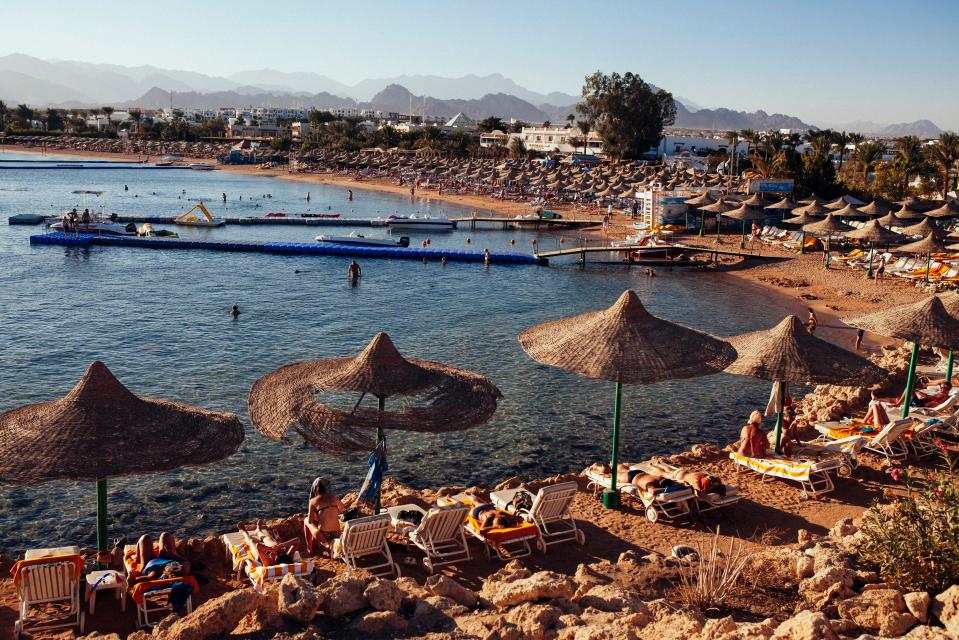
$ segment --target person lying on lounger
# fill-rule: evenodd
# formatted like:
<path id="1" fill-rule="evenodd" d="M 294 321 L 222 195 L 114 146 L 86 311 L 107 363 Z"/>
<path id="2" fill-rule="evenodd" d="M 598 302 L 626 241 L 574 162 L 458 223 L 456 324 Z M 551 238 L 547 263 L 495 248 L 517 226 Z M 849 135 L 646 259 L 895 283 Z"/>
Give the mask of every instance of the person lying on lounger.
<path id="1" fill-rule="evenodd" d="M 650 494 L 656 494 L 664 491 L 667 487 L 676 486 L 680 483 L 668 478 L 631 469 L 626 465 L 618 463 L 617 484 L 630 484 Z M 596 463 L 590 467 L 590 470 L 608 476 L 612 473 L 610 465 L 603 463 Z"/>
<path id="2" fill-rule="evenodd" d="M 341 529 L 339 514 L 343 512 L 345 507 L 338 497 L 329 493 L 325 482 L 317 477 L 311 485 L 307 517 L 304 521 L 304 536 L 308 553 L 322 552 L 330 548 L 334 539 L 339 537 Z"/>
<path id="3" fill-rule="evenodd" d="M 136 556 L 137 566 L 141 567 L 139 575 L 131 578 L 130 585 L 146 581 L 190 575 L 190 562 L 180 555 L 176 549 L 176 541 L 170 533 L 160 533 L 158 548 L 155 550 L 152 538 L 148 535 L 143 535 L 137 543 Z"/>
<path id="4" fill-rule="evenodd" d="M 278 542 L 275 535 L 267 528 L 263 526 L 262 520 L 257 520 L 255 528 L 251 529 L 241 522 L 237 526 L 251 550 L 255 550 L 260 561 L 263 566 L 272 566 L 280 564 L 290 564 L 294 562 L 293 555 L 299 540 L 294 539 L 283 542 Z"/>
<path id="5" fill-rule="evenodd" d="M 491 529 L 498 529 L 518 526 L 524 522 L 521 518 L 498 509 L 492 504 L 476 501 L 470 515 L 480 523 L 480 533 L 484 533 Z"/>
<path id="6" fill-rule="evenodd" d="M 690 486 L 698 494 L 712 493 L 723 496 L 726 492 L 725 484 L 717 477 L 694 470 L 681 467 L 673 467 L 655 460 L 650 463 L 651 467 L 657 470 L 662 476 Z"/>
<path id="7" fill-rule="evenodd" d="M 925 377 L 920 377 L 917 383 L 921 386 L 928 386 L 934 384 L 937 386 L 936 392 L 930 393 L 918 390 L 913 390 L 913 396 L 910 404 L 913 406 L 930 407 L 940 404 L 949 398 L 951 387 L 949 381 L 942 379 L 933 381 Z M 902 394 L 897 398 L 876 398 L 874 395 L 874 399 L 894 406 L 903 406 L 906 395 L 905 389 Z"/>
<path id="8" fill-rule="evenodd" d="M 767 456 L 768 444 L 767 434 L 761 428 L 762 416 L 759 411 L 753 411 L 750 415 L 748 422 L 741 431 L 741 438 L 738 444 L 738 453 L 745 456 L 761 458 Z"/>

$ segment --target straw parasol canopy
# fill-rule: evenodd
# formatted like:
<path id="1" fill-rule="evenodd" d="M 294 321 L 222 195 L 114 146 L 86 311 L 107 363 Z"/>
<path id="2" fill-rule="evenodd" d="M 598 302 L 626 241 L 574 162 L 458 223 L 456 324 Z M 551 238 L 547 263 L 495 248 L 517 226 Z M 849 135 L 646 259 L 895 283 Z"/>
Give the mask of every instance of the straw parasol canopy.
<path id="1" fill-rule="evenodd" d="M 802 230 L 808 233 L 829 235 L 843 233 L 853 230 L 853 227 L 842 222 L 838 213 L 831 213 L 824 219 L 806 224 L 803 226 Z"/>
<path id="2" fill-rule="evenodd" d="M 893 250 L 897 253 L 920 254 L 929 254 L 937 252 L 941 252 L 946 249 L 946 245 L 935 233 L 930 233 L 919 240 L 902 245 Z"/>
<path id="3" fill-rule="evenodd" d="M 844 234 L 847 238 L 852 239 L 868 241 L 875 244 L 891 245 L 900 243 L 905 239 L 902 235 L 894 232 L 880 225 L 879 220 L 871 220 L 862 227 Z"/>
<path id="4" fill-rule="evenodd" d="M 896 211 L 895 214 L 898 218 L 905 220 L 919 220 L 923 219 L 924 215 L 922 212 L 916 209 L 912 208 L 905 204 L 903 204 L 901 208 Z"/>
<path id="5" fill-rule="evenodd" d="M 62 399 L 21 406 L 0 414 L 0 481 L 27 484 L 59 479 L 97 482 L 97 548 L 101 558 L 107 551 L 107 479 L 120 476 L 159 473 L 186 466 L 204 465 L 224 459 L 236 452 L 244 438 L 243 426 L 235 415 L 209 411 L 173 402 L 137 396 L 127 389 L 101 361 L 91 364 L 78 384 Z"/>
<path id="6" fill-rule="evenodd" d="M 701 211 L 719 214 L 724 214 L 737 208 L 737 204 L 734 204 L 728 201 L 724 198 L 721 199 L 712 204 L 703 206 L 697 208 Z"/>
<path id="7" fill-rule="evenodd" d="M 795 315 L 790 315 L 774 327 L 766 330 L 757 331 L 730 338 L 730 342 L 739 354 L 736 361 L 726 368 L 727 372 L 765 380 L 795 382 L 808 384 L 867 385 L 879 381 L 884 375 L 883 370 L 866 359 L 810 334 Z"/>
<path id="8" fill-rule="evenodd" d="M 891 212 L 891 208 L 885 201 L 877 199 L 872 201 L 866 205 L 859 208 L 860 211 L 874 217 L 883 216 Z"/>
<path id="9" fill-rule="evenodd" d="M 123 385 L 101 361 L 94 361 L 77 385 L 62 399 L 21 406 L 0 414 L 0 481 L 28 484 L 59 479 L 93 481 L 129 475 L 159 473 L 182 467 L 207 464 L 229 457 L 238 449 L 244 438 L 243 427 L 236 415 L 211 411 L 173 402 L 136 396 Z"/>
<path id="10" fill-rule="evenodd" d="M 522 348 L 537 361 L 591 378 L 630 383 L 651 384 L 667 380 L 696 377 L 719 372 L 735 358 L 735 352 L 727 343 L 713 336 L 651 316 L 634 292 L 628 289 L 610 308 L 544 323 L 523 331 L 518 337 Z"/>
<path id="11" fill-rule="evenodd" d="M 901 229 L 902 234 L 912 236 L 925 236 L 931 234 L 933 234 L 939 237 L 943 236 L 943 231 L 930 222 L 931 221 L 927 218 L 917 223 Z"/>
<path id="12" fill-rule="evenodd" d="M 812 215 L 807 212 L 802 212 L 802 213 L 791 218 L 786 218 L 783 222 L 784 224 L 795 227 L 800 227 L 817 222 L 823 221 L 824 218 Z M 794 209 L 793 212 L 802 211 L 799 209 Z"/>
<path id="13" fill-rule="evenodd" d="M 723 217 L 743 221 L 761 220 L 769 216 L 760 209 L 749 205 L 744 202 L 740 207 L 723 213 Z"/>
<path id="14" fill-rule="evenodd" d="M 869 314 L 842 319 L 846 324 L 884 336 L 901 339 L 910 342 L 949 349 L 959 349 L 959 320 L 952 316 L 945 307 L 941 299 L 935 296 L 917 302 L 890 308 Z"/>
<path id="15" fill-rule="evenodd" d="M 885 227 L 900 226 L 904 224 L 905 220 L 898 217 L 895 212 L 890 211 L 878 219 L 879 223 Z"/>
<path id="16" fill-rule="evenodd" d="M 728 343 L 707 334 L 659 319 L 649 314 L 633 291 L 628 290 L 608 309 L 543 323 L 525 330 L 517 338 L 527 354 L 537 361 L 591 378 L 610 380 L 616 382 L 614 407 L 610 489 L 603 493 L 603 503 L 608 509 L 619 505 L 619 494 L 616 489 L 622 383 L 651 384 L 667 380 L 697 377 L 719 372 L 735 359 L 735 351 Z"/>
<path id="17" fill-rule="evenodd" d="M 250 418 L 258 432 L 272 439 L 283 440 L 291 428 L 301 435 L 313 448 L 335 454 L 370 450 L 377 444 L 372 435 L 382 429 L 435 433 L 465 430 L 486 422 L 493 414 L 502 395 L 496 386 L 486 378 L 475 373 L 430 361 L 403 358 L 387 334 L 379 332 L 358 356 L 298 362 L 284 366 L 262 377 L 254 383 L 248 398 Z M 405 405 L 385 410 L 385 399 L 401 395 L 409 399 Z M 379 408 L 360 405 L 366 395 L 381 400 Z M 332 406 L 334 402 L 349 394 L 360 394 L 359 400 L 351 396 L 343 407 Z"/>
<path id="18" fill-rule="evenodd" d="M 868 219 L 871 215 L 862 211 L 851 204 L 847 204 L 847 205 L 834 211 L 833 213 L 841 218 L 854 219 Z"/>
<path id="19" fill-rule="evenodd" d="M 824 206 L 819 202 L 814 202 L 802 207 L 793 208 L 793 214 L 803 214 L 815 217 L 823 217 L 832 211 L 832 210 Z"/>
<path id="20" fill-rule="evenodd" d="M 765 207 L 766 209 L 787 210 L 791 210 L 796 208 L 797 204 L 787 197 L 785 197 L 777 202 L 769 205 Z"/>
<path id="21" fill-rule="evenodd" d="M 959 218 L 959 209 L 951 202 L 945 202 L 938 208 L 925 212 L 925 215 L 932 218 Z"/>
<path id="22" fill-rule="evenodd" d="M 742 203 L 749 206 L 758 207 L 765 207 L 769 205 L 767 201 L 761 197 L 756 192 Z"/>
<path id="23" fill-rule="evenodd" d="M 685 200 L 685 204 L 691 207 L 697 207 L 711 204 L 716 201 L 711 195 L 709 191 L 704 191 L 700 194 Z"/>

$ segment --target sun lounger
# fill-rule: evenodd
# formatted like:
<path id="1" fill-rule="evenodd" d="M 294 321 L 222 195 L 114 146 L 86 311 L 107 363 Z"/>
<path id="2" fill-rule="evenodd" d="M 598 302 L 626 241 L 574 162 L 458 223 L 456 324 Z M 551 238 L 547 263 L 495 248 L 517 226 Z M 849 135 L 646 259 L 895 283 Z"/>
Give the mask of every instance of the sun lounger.
<path id="1" fill-rule="evenodd" d="M 687 487 L 671 487 L 665 491 L 654 493 L 644 491 L 632 484 L 616 485 L 621 494 L 640 501 L 645 509 L 645 514 L 649 522 L 654 523 L 661 519 L 669 522 L 692 515 L 692 504 L 695 497 L 693 491 Z M 586 475 L 595 495 L 611 485 L 611 476 L 592 470 L 587 470 Z"/>
<path id="2" fill-rule="evenodd" d="M 19 601 L 18 616 L 14 626 L 14 639 L 18 640 L 22 632 L 26 631 L 32 635 L 39 631 L 77 627 L 80 635 L 84 633 L 85 615 L 80 603 L 80 580 L 84 562 L 78 554 L 43 557 L 19 561 L 10 569 Z"/>
<path id="3" fill-rule="evenodd" d="M 832 440 L 812 441 L 793 446 L 792 451 L 793 455 L 821 458 L 833 456 L 839 459 L 840 463 L 836 470 L 836 474 L 840 477 L 850 477 L 859 464 L 858 455 L 868 442 L 868 438 L 858 435 L 854 435 L 843 438 Z"/>
<path id="4" fill-rule="evenodd" d="M 334 558 L 341 558 L 348 567 L 348 573 L 361 569 L 380 577 L 389 576 L 396 578 L 401 576 L 400 568 L 393 560 L 386 538 L 390 525 L 390 517 L 387 513 L 346 521 L 341 536 L 334 544 Z M 378 564 L 360 566 L 360 561 L 366 558 L 375 558 L 382 561 Z"/>
<path id="5" fill-rule="evenodd" d="M 831 422 L 814 425 L 815 429 L 823 435 L 819 438 L 824 441 L 841 439 L 854 435 L 860 435 L 866 437 L 868 441 L 864 448 L 885 457 L 890 463 L 903 460 L 908 456 L 908 450 L 902 436 L 910 429 L 914 421 L 908 418 L 890 421 L 882 430 L 870 432 L 871 426 L 852 422 Z"/>
<path id="6" fill-rule="evenodd" d="M 466 505 L 456 504 L 448 506 L 432 508 L 427 511 L 417 505 L 409 504 L 392 507 L 387 511 L 398 513 L 405 510 L 419 511 L 423 514 L 421 522 L 412 529 L 406 528 L 406 533 L 410 542 L 425 553 L 424 563 L 431 574 L 437 567 L 469 560 L 470 556 L 465 537 L 464 526 L 470 509 Z"/>
<path id="7" fill-rule="evenodd" d="M 168 603 L 168 597 L 174 586 L 179 583 L 185 583 L 191 585 L 194 593 L 199 592 L 199 586 L 194 576 L 187 576 L 168 579 L 149 580 L 131 585 L 133 578 L 138 577 L 142 568 L 136 562 L 137 549 L 136 545 L 125 545 L 123 558 L 129 595 L 137 607 L 137 624 L 139 628 L 152 627 L 172 611 Z M 186 601 L 185 608 L 187 613 L 192 612 L 192 593 Z M 156 618 L 152 616 L 158 614 Z"/>
<path id="8" fill-rule="evenodd" d="M 498 508 L 520 516 L 536 525 L 539 531 L 538 546 L 544 553 L 550 545 L 570 541 L 575 541 L 582 546 L 586 541 L 585 534 L 578 528 L 570 510 L 570 505 L 578 489 L 577 482 L 566 482 L 543 487 L 534 495 L 522 488 L 504 490 L 490 493 L 491 502 Z M 532 504 L 527 508 L 517 508 L 513 502 L 520 493 L 525 493 Z"/>
<path id="9" fill-rule="evenodd" d="M 762 458 L 749 457 L 732 451 L 729 456 L 732 461 L 738 465 L 759 473 L 764 481 L 769 477 L 775 477 L 800 483 L 804 496 L 818 496 L 833 491 L 835 487 L 832 480 L 830 473 L 838 468 L 840 461 L 835 458 L 827 458 L 822 460 L 806 457 L 788 457 L 776 454 L 771 454 Z"/>
<path id="10" fill-rule="evenodd" d="M 696 508 L 700 513 L 716 510 L 737 504 L 740 499 L 738 488 L 732 485 L 724 484 L 724 495 L 714 492 L 698 492 L 692 487 L 688 487 L 693 491 Z M 659 460 L 654 467 L 652 461 L 633 465 L 632 468 L 648 473 L 656 474 L 661 472 L 656 467 L 661 467 L 674 473 L 680 469 L 675 465 Z"/>
<path id="11" fill-rule="evenodd" d="M 448 499 L 455 503 L 466 505 L 470 510 L 464 526 L 466 532 L 478 540 L 483 544 L 488 558 L 495 554 L 500 559 L 506 561 L 531 555 L 532 551 L 530 541 L 536 543 L 539 538 L 539 530 L 535 523 L 525 521 L 516 526 L 493 528 L 482 531 L 480 522 L 471 514 L 473 508 L 478 504 L 474 496 L 463 493 L 455 495 Z M 498 509 L 504 513 L 509 513 L 504 510 Z"/>
<path id="12" fill-rule="evenodd" d="M 221 535 L 221 540 L 226 548 L 228 558 L 239 580 L 245 573 L 250 580 L 255 590 L 262 590 L 268 582 L 281 579 L 288 574 L 304 577 L 311 577 L 314 573 L 314 566 L 311 561 L 302 559 L 298 551 L 294 555 L 295 562 L 267 566 L 263 565 L 255 550 L 250 548 L 243 534 L 237 531 Z"/>

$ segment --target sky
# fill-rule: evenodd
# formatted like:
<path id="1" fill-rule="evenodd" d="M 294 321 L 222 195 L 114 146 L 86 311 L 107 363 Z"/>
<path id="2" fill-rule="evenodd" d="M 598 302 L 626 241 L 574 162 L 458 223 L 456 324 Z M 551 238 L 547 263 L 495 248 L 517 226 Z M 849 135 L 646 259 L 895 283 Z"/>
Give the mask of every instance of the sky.
<path id="1" fill-rule="evenodd" d="M 0 54 L 23 53 L 43 58 L 182 69 L 218 75 L 268 67 L 284 71 L 314 71 L 351 85 L 361 80 L 407 74 L 459 75 L 501 73 L 533 91 L 579 93 L 584 76 L 596 70 L 636 73 L 649 82 L 703 106 L 786 113 L 818 125 L 864 120 L 887 123 L 929 119 L 945 129 L 959 129 L 959 45 L 959 0 L 711 0 L 548 2 L 489 0 L 484 2 L 430 1 L 325 3 L 290 0 L 275 4 L 242 0 L 197 2 L 136 0 L 119 4 L 46 1 L 41 12 L 31 3 L 3 3 Z"/>

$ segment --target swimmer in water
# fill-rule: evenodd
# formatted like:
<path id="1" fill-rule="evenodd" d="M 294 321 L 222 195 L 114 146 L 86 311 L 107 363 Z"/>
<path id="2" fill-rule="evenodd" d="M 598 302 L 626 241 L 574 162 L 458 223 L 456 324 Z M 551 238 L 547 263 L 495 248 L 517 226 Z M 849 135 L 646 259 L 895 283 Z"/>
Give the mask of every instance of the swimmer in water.
<path id="1" fill-rule="evenodd" d="M 348 189 L 348 201 L 352 201 L 353 199 L 353 193 L 351 189 Z"/>
<path id="2" fill-rule="evenodd" d="M 355 281 L 362 276 L 362 272 L 359 264 L 354 260 L 352 260 L 348 268 L 348 279 L 351 281 Z"/>
<path id="3" fill-rule="evenodd" d="M 237 305 L 233 305 L 230 312 L 230 314 L 235 320 L 241 313 Z"/>

